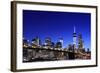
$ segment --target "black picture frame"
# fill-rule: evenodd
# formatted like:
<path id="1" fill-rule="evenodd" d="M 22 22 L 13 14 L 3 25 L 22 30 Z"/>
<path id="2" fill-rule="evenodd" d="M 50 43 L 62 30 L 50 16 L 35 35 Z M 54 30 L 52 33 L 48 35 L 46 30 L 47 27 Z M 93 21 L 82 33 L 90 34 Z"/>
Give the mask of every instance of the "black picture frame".
<path id="1" fill-rule="evenodd" d="M 83 5 L 79 5 L 69 4 L 65 4 L 51 3 L 36 2 L 19 1 L 12 1 L 11 4 L 11 71 L 15 72 L 26 71 L 30 71 L 45 70 L 59 69 L 63 69 L 76 68 L 91 67 L 96 67 L 98 64 L 98 58 L 97 53 L 98 51 L 97 46 L 98 42 L 97 44 L 98 36 L 97 38 L 98 33 L 97 29 L 98 25 L 97 27 L 98 18 L 98 14 L 97 16 L 98 12 L 97 14 L 98 10 L 98 7 L 97 6 Z M 96 36 L 95 41 L 95 43 L 94 43 L 96 47 L 95 48 L 95 64 L 87 65 L 70 66 L 58 67 L 43 68 L 37 68 L 23 69 L 17 69 L 17 33 L 18 35 L 17 30 L 17 23 L 18 25 L 17 18 L 17 5 L 19 4 L 34 5 L 40 5 L 47 6 L 51 6 L 66 7 L 71 7 L 82 8 L 86 8 L 95 9 L 95 15 L 96 13 L 95 18 L 96 22 L 95 20 L 96 23 L 95 24 L 96 29 L 95 27 L 95 34 L 94 35 Z"/>

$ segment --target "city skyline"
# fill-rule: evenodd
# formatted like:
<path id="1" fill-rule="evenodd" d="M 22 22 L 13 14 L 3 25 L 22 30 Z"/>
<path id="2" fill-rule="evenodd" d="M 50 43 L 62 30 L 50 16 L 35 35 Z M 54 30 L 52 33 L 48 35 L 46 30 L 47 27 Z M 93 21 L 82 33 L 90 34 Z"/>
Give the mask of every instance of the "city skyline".
<path id="1" fill-rule="evenodd" d="M 91 23 L 91 19 L 90 21 L 91 15 L 88 13 L 83 13 L 67 12 L 59 12 L 43 11 L 37 11 L 27 10 L 23 10 L 23 37 L 31 41 L 33 38 L 34 37 L 38 36 L 41 40 L 43 43 L 46 37 L 51 37 L 52 41 L 55 43 L 57 42 L 59 38 L 63 38 L 64 42 L 63 47 L 67 47 L 69 44 L 73 44 L 73 34 L 74 30 L 73 27 L 76 27 L 76 33 L 77 35 L 81 33 L 84 41 L 84 47 L 86 48 L 90 48 L 88 49 L 92 48 L 89 46 L 91 46 L 90 41 L 91 43 L 91 36 L 90 38 L 91 34 L 90 28 L 91 26 L 90 27 Z"/>

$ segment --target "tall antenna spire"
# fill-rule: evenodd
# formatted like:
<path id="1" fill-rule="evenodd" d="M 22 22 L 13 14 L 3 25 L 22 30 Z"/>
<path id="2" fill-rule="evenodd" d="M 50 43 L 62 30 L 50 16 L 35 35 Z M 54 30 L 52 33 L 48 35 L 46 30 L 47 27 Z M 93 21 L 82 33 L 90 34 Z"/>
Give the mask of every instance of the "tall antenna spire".
<path id="1" fill-rule="evenodd" d="M 76 29 L 74 25 L 74 33 L 76 33 Z"/>

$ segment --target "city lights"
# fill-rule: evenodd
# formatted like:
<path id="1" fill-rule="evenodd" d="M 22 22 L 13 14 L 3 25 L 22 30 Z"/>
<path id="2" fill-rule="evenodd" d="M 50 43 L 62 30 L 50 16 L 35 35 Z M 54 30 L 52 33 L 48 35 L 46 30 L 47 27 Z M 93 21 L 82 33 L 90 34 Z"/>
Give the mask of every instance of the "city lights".
<path id="1" fill-rule="evenodd" d="M 80 59 L 91 59 L 91 50 L 90 52 L 89 47 L 87 51 L 86 50 L 85 46 L 84 48 L 84 44 L 83 40 L 84 41 L 82 37 L 82 34 L 77 35 L 75 26 L 74 28 L 73 37 L 73 44 L 65 45 L 69 47 L 63 47 L 63 42 L 67 40 L 63 40 L 63 37 L 61 38 L 55 43 L 51 40 L 53 38 L 49 37 L 45 37 L 47 38 L 44 40 L 46 42 L 42 43 L 40 38 L 38 37 L 33 38 L 31 42 L 28 41 L 30 40 L 24 39 L 23 40 L 23 53 L 24 51 L 23 55 L 24 59 L 23 57 L 23 62 L 28 62 L 41 61 L 45 61 L 60 60 L 69 60 L 73 59 L 71 60 Z M 79 40 L 76 40 L 77 39 Z"/>

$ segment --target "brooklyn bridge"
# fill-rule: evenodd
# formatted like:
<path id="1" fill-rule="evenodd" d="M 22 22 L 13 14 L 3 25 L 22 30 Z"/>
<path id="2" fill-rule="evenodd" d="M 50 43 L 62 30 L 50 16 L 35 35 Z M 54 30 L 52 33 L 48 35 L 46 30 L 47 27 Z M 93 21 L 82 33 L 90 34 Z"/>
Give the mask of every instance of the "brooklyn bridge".
<path id="1" fill-rule="evenodd" d="M 91 59 L 91 52 L 89 48 L 85 48 L 84 45 L 84 41 L 82 37 L 82 34 L 77 35 L 76 32 L 76 30 L 74 26 L 73 39 L 73 44 L 69 44 L 68 47 L 63 48 L 63 38 L 59 38 L 59 41 L 55 43 L 52 41 L 50 37 L 47 37 L 44 41 L 44 43 L 41 43 L 41 39 L 38 37 L 33 38 L 30 44 L 29 41 L 25 39 L 23 39 L 23 62 L 28 62 L 43 61 L 47 61 L 62 60 L 79 60 L 77 59 L 81 60 L 79 59 L 85 60 L 83 59 L 87 60 L 85 59 Z M 78 40 L 78 41 L 76 40 L 77 38 Z"/>
<path id="2" fill-rule="evenodd" d="M 69 49 L 57 48 L 47 48 L 43 47 L 45 48 L 41 47 L 42 48 L 38 47 L 40 48 L 27 47 L 23 47 L 23 62 L 30 62 L 45 61 L 49 61 L 64 60 L 71 60 L 86 59 L 90 59 L 91 58 L 90 55 L 91 57 L 90 52 L 86 52 L 81 50 L 74 49 L 73 50 L 71 46 Z"/>

